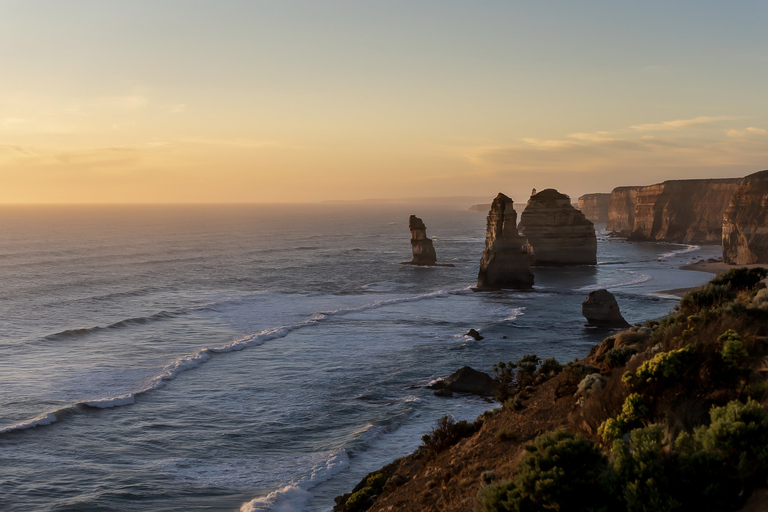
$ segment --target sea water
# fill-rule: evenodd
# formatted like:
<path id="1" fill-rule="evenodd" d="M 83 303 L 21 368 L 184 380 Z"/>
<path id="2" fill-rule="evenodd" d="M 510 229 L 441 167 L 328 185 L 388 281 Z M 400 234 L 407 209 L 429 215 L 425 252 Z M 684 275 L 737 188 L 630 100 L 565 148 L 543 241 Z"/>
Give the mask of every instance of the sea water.
<path id="1" fill-rule="evenodd" d="M 494 405 L 474 396 L 436 397 L 424 385 L 465 365 L 491 373 L 494 362 L 516 360 L 531 353 L 564 361 L 582 357 L 608 332 L 584 327 L 579 307 L 590 289 L 607 288 L 615 294 L 626 319 L 634 323 L 666 314 L 676 302 L 662 291 L 704 284 L 711 275 L 678 269 L 684 262 L 716 255 L 720 248 L 628 242 L 598 234 L 598 265 L 535 270 L 534 291 L 472 292 L 484 244 L 485 216 L 450 206 L 327 204 L 253 206 L 6 206 L 0 208 L 0 511 L 140 511 L 327 511 L 333 506 L 333 497 L 348 491 L 367 473 L 417 448 L 422 437 L 443 414 L 470 420 Z M 424 268 L 398 264 L 410 258 L 408 215 L 423 217 L 440 260 L 455 267 Z M 464 335 L 470 327 L 480 330 L 482 342 Z"/>

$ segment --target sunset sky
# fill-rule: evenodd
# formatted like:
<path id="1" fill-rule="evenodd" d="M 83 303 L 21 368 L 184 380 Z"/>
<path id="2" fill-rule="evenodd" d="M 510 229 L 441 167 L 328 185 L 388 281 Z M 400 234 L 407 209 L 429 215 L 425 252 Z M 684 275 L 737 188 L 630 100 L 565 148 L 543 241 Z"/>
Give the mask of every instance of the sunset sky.
<path id="1" fill-rule="evenodd" d="M 4 0 L 0 10 L 0 203 L 284 202 L 471 195 L 491 197 L 500 191 L 516 196 L 552 186 L 574 197 L 589 192 L 609 192 L 614 186 L 648 184 L 669 179 L 742 176 L 768 167 L 768 1 L 671 1 L 425 0 L 203 1 L 196 0 L 66 1 Z"/>

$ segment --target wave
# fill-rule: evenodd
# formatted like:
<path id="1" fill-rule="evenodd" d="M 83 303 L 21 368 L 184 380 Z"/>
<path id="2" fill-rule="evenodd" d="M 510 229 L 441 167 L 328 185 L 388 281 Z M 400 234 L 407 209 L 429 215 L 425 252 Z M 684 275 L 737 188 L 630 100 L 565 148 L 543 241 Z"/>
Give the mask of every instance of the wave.
<path id="1" fill-rule="evenodd" d="M 682 249 L 676 250 L 660 255 L 657 259 L 662 260 L 684 254 L 696 251 L 700 249 L 701 247 L 697 245 L 685 245 Z"/>
<path id="2" fill-rule="evenodd" d="M 97 326 L 84 328 L 70 329 L 51 334 L 43 337 L 44 340 L 52 341 L 74 337 L 79 337 L 100 331 L 106 330 L 117 329 L 137 325 L 142 325 L 157 321 L 175 318 L 187 314 L 186 311 L 171 312 L 165 311 L 161 311 L 147 316 L 124 319 L 106 326 Z"/>
<path id="3" fill-rule="evenodd" d="M 523 315 L 526 308 L 524 307 L 520 307 L 516 308 L 513 308 L 510 315 L 507 317 L 502 320 L 504 321 L 513 321 L 519 317 L 519 316 Z"/>
<path id="4" fill-rule="evenodd" d="M 251 347 L 261 345 L 268 341 L 284 337 L 293 331 L 317 324 L 334 317 L 384 307 L 390 305 L 448 296 L 452 291 L 438 290 L 433 292 L 412 296 L 380 300 L 365 304 L 357 307 L 320 312 L 316 313 L 306 320 L 293 324 L 266 329 L 240 338 L 223 345 L 202 348 L 193 353 L 177 358 L 167 365 L 141 388 L 135 391 L 116 396 L 83 400 L 59 409 L 46 412 L 30 420 L 0 428 L 0 434 L 51 424 L 57 421 L 65 411 L 76 411 L 85 407 L 101 409 L 119 407 L 133 404 L 138 396 L 160 388 L 184 371 L 196 368 L 208 361 L 216 354 L 238 351 Z M 81 330 L 71 330 L 56 334 L 70 333 L 66 336 L 78 336 Z M 111 325 L 123 324 L 137 319 L 129 319 Z M 113 326 L 103 328 L 99 327 L 90 329 L 107 329 Z M 155 318 L 158 314 L 143 318 Z"/>
<path id="5" fill-rule="evenodd" d="M 649 281 L 653 279 L 652 276 L 634 271 L 623 269 L 618 269 L 622 272 L 629 275 L 629 278 L 625 280 L 599 284 L 590 285 L 573 289 L 576 291 L 592 291 L 600 289 L 605 289 L 622 287 L 634 285 Z"/>
<path id="6" fill-rule="evenodd" d="M 304 510 L 307 504 L 313 497 L 309 490 L 324 482 L 329 480 L 349 467 L 349 458 L 345 450 L 341 449 L 332 454 L 330 458 L 323 463 L 313 468 L 310 474 L 281 488 L 270 493 L 266 496 L 253 499 L 241 505 L 240 512 L 255 512 L 272 510 L 282 512 L 288 512 Z"/>

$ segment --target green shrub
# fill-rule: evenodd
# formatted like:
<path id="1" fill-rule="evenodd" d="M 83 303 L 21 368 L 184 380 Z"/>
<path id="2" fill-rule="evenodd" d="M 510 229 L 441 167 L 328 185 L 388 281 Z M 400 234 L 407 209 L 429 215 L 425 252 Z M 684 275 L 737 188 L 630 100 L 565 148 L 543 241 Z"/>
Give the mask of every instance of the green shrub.
<path id="1" fill-rule="evenodd" d="M 768 412 L 755 401 L 750 399 L 744 404 L 734 400 L 723 407 L 713 407 L 710 412 L 711 425 L 699 427 L 694 434 L 695 445 L 708 452 L 716 454 L 724 463 L 731 474 L 745 477 L 768 469 Z"/>
<path id="2" fill-rule="evenodd" d="M 698 309 L 717 305 L 735 296 L 735 294 L 731 286 L 727 284 L 715 284 L 714 280 L 699 288 L 692 290 L 684 295 L 680 302 L 682 308 L 698 310 Z"/>
<path id="3" fill-rule="evenodd" d="M 687 359 L 687 357 L 694 349 L 689 345 L 683 348 L 656 354 L 652 359 L 643 363 L 634 373 L 630 372 L 626 372 L 622 377 L 622 381 L 633 388 L 660 382 L 679 377 L 681 371 Z"/>
<path id="4" fill-rule="evenodd" d="M 577 512 L 598 510 L 607 503 L 608 497 L 603 477 L 607 466 L 607 460 L 594 443 L 567 431 L 555 431 L 539 436 L 532 445 L 526 448 L 529 452 L 522 457 L 515 479 L 484 487 L 478 495 L 479 510 L 483 512 L 560 510 Z"/>
<path id="5" fill-rule="evenodd" d="M 464 420 L 456 422 L 453 416 L 447 415 L 442 417 L 438 420 L 437 425 L 430 433 L 422 436 L 422 449 L 432 453 L 438 453 L 455 444 L 461 439 L 469 436 L 478 430 L 475 424 L 471 424 Z"/>
<path id="6" fill-rule="evenodd" d="M 605 362 L 608 367 L 611 368 L 621 367 L 625 365 L 633 355 L 637 353 L 636 348 L 625 346 L 613 348 L 607 351 L 605 355 Z"/>
<path id="7" fill-rule="evenodd" d="M 628 423 L 639 421 L 647 417 L 650 411 L 649 407 L 647 406 L 643 397 L 637 393 L 632 393 L 627 396 L 622 407 L 622 414 Z"/>
<path id="8" fill-rule="evenodd" d="M 563 369 L 563 365 L 558 362 L 555 358 L 548 358 L 543 361 L 538 369 L 537 374 L 542 376 L 551 377 L 556 375 L 560 373 Z"/>
<path id="9" fill-rule="evenodd" d="M 758 291 L 752 301 L 752 307 L 760 309 L 768 309 L 768 289 L 763 289 Z"/>
<path id="10" fill-rule="evenodd" d="M 723 345 L 719 353 L 727 365 L 736 370 L 744 368 L 749 355 L 745 347 L 739 334 L 734 329 L 730 329 L 718 337 L 718 341 Z"/>
<path id="11" fill-rule="evenodd" d="M 596 390 L 603 389 L 605 385 L 606 379 L 605 377 L 596 373 L 586 375 L 579 383 L 577 389 L 577 393 L 582 396 L 587 396 Z"/>
<path id="12" fill-rule="evenodd" d="M 637 393 L 632 393 L 626 397 L 622 407 L 622 412 L 615 418 L 610 418 L 604 421 L 598 428 L 598 433 L 605 441 L 613 441 L 621 438 L 630 429 L 637 426 L 650 415 L 650 410 L 642 396 Z"/>

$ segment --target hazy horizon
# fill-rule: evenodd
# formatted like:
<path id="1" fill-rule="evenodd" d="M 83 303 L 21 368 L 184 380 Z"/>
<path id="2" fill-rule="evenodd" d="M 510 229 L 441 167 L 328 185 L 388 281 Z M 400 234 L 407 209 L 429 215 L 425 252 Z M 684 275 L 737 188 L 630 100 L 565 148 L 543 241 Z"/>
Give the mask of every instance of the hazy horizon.
<path id="1" fill-rule="evenodd" d="M 417 2 L 205 1 L 57 2 L 49 1 L 5 1 L 0 8 L 5 25 L 0 44 L 0 204 L 121 203 L 294 203 L 458 196 L 495 196 L 500 190 L 514 198 L 526 197 L 531 188 L 555 188 L 575 199 L 586 193 L 608 192 L 616 186 L 650 184 L 672 179 L 739 177 L 768 168 L 768 99 L 763 85 L 768 77 L 768 43 L 762 35 L 768 4 L 753 0 L 731 5 L 713 1 L 647 2 L 629 5 L 602 1 L 579 2 L 429 1 Z"/>

